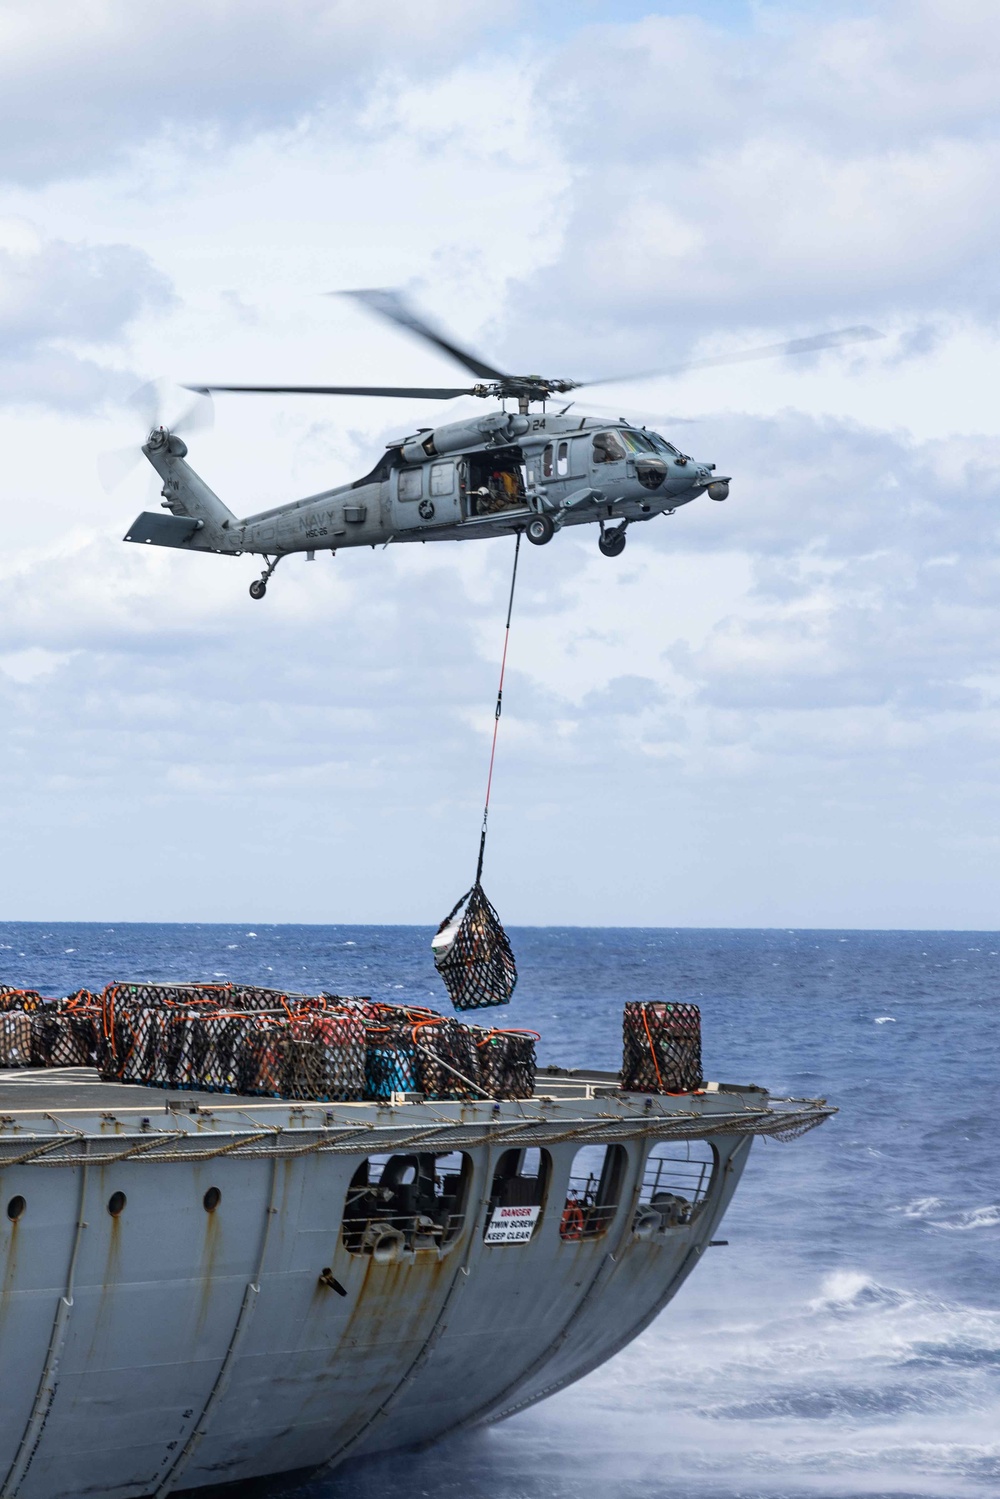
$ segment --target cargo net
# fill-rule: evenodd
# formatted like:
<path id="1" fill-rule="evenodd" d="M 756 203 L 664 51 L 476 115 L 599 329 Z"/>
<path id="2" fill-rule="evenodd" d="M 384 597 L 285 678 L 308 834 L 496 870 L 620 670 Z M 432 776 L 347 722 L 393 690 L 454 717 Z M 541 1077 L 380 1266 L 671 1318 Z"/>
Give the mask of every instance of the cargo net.
<path id="1" fill-rule="evenodd" d="M 432 943 L 435 964 L 448 990 L 453 1005 L 460 1010 L 489 1007 L 509 1003 L 517 981 L 517 970 L 511 946 L 498 916 L 478 881 L 456 905 L 442 923 Z"/>
<path id="2" fill-rule="evenodd" d="M 432 1101 L 530 1098 L 535 1080 L 535 1033 L 474 1027 L 425 1007 L 389 1004 L 364 997 L 290 995 L 284 991 L 212 985 L 115 984 L 96 996 L 84 990 L 64 1000 L 44 1000 L 32 991 L 6 990 L 0 997 L 0 1067 L 66 1067 L 96 1065 L 103 1080 L 157 1087 L 325 1102 L 390 1101 L 394 1095 L 415 1094 Z M 234 1008 L 233 994 L 250 1007 Z"/>
<path id="3" fill-rule="evenodd" d="M 118 1008 L 100 1072 L 105 1079 L 164 1087 L 331 1102 L 360 1100 L 364 1094 L 366 1034 L 359 1014 L 310 1010 L 283 1016 L 250 1012 L 215 1012 L 164 1008 Z"/>
<path id="4" fill-rule="evenodd" d="M 15 988 L 0 984 L 0 1012 L 20 1011 L 27 1012 L 38 1008 L 45 1003 L 42 997 L 37 991 Z"/>
<path id="5" fill-rule="evenodd" d="M 111 1007 L 120 1002 L 130 1006 L 157 1007 L 163 1005 L 181 1005 L 191 1007 L 225 1007 L 232 1010 L 261 1011 L 296 1009 L 332 1003 L 349 1004 L 364 1003 L 363 998 L 325 995 L 322 999 L 272 988 L 228 983 L 222 984 L 182 984 L 162 982 L 117 982 L 106 987 L 103 1001 Z"/>
<path id="6" fill-rule="evenodd" d="M 701 1063 L 701 1025 L 699 1008 L 694 1004 L 665 1002 L 634 1002 L 627 1002 L 624 1009 L 622 1086 L 624 1090 L 651 1093 L 676 1093 L 693 1091 L 702 1086 Z"/>
<path id="7" fill-rule="evenodd" d="M 100 1004 L 86 990 L 65 999 L 46 999 L 36 991 L 0 986 L 0 1068 L 93 1066 L 97 1058 L 100 1045 Z"/>
<path id="8" fill-rule="evenodd" d="M 484 1089 L 491 1097 L 503 1099 L 526 1099 L 532 1097 L 535 1088 L 536 1066 L 535 1043 L 539 1038 L 537 1033 L 523 1030 L 500 1030 L 484 1031 L 477 1028 L 474 1032 L 479 1061 L 479 1076 Z"/>

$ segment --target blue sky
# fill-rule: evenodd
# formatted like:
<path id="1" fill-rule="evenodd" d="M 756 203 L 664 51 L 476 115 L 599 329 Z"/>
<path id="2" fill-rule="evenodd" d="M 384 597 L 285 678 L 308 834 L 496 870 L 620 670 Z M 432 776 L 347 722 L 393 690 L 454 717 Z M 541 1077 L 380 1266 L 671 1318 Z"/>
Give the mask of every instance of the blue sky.
<path id="1" fill-rule="evenodd" d="M 125 526 L 157 497 L 141 467 L 110 497 L 96 480 L 97 453 L 141 438 L 124 397 L 144 379 L 451 380 L 448 362 L 324 292 L 339 286 L 400 285 L 463 338 L 511 365 L 578 375 L 659 365 L 859 322 L 887 336 L 855 350 L 614 387 L 613 409 L 648 413 L 687 448 L 733 475 L 732 498 L 635 529 L 621 560 L 603 559 L 586 529 L 524 557 L 495 786 L 487 890 L 509 921 L 631 924 L 991 927 L 1000 901 L 1000 721 L 996 254 L 1000 164 L 995 80 L 1000 29 L 986 0 L 812 6 L 583 4 L 496 9 L 480 0 L 384 6 L 377 30 L 362 0 L 179 0 L 167 14 L 111 0 L 97 11 L 11 0 L 0 25 L 0 404 L 5 542 L 0 558 L 0 909 L 7 918 L 437 921 L 472 878 L 511 549 L 501 542 L 288 560 L 261 605 L 246 596 L 254 561 L 181 557 L 123 546 Z M 193 464 L 242 514 L 358 475 L 389 439 L 442 414 L 399 403 L 219 399 L 215 430 L 192 441 Z"/>

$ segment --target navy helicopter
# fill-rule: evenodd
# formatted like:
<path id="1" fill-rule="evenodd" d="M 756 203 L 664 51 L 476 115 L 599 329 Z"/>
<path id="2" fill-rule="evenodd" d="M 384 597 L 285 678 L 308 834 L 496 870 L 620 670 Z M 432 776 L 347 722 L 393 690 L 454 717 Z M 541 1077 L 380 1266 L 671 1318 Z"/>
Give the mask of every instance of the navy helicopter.
<path id="1" fill-rule="evenodd" d="M 342 293 L 453 358 L 477 379 L 467 387 L 187 385 L 202 398 L 211 392 L 329 395 L 447 400 L 469 395 L 499 402 L 498 410 L 414 432 L 390 444 L 370 472 L 351 482 L 238 519 L 186 462 L 188 448 L 176 427 L 154 426 L 141 450 L 162 480 L 163 513 L 142 512 L 124 537 L 125 541 L 234 556 L 248 553 L 262 555 L 267 565 L 248 590 L 253 599 L 264 598 L 269 579 L 283 556 L 367 545 L 486 538 L 521 532 L 535 545 L 545 545 L 564 527 L 596 522 L 600 553 L 611 558 L 623 553 L 628 526 L 673 512 L 701 496 L 723 502 L 729 494 L 730 477 L 716 475 L 714 464 L 695 460 L 654 431 L 622 418 L 586 416 L 573 411 L 573 401 L 554 414 L 549 403 L 584 386 L 610 382 L 507 374 L 456 344 L 415 312 L 397 291 L 370 290 Z M 853 327 L 725 356 L 697 360 L 658 373 L 807 352 L 882 336 L 871 328 Z"/>

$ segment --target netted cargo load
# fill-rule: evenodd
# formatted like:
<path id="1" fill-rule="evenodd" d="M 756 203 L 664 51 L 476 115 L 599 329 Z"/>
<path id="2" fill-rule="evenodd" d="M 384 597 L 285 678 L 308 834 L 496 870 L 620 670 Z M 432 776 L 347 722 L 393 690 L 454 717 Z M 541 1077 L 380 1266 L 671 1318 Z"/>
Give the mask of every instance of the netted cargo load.
<path id="1" fill-rule="evenodd" d="M 623 1019 L 623 1051 L 622 1086 L 625 1090 L 652 1093 L 674 1093 L 692 1091 L 702 1086 L 701 1059 L 701 1024 L 699 1007 L 688 1002 L 626 1002 Z"/>
<path id="2" fill-rule="evenodd" d="M 366 1049 L 364 1098 L 374 1101 L 388 1101 L 394 1092 L 419 1092 L 416 1055 L 411 1028 L 393 1025 L 369 1025 L 366 1029 Z"/>
<path id="3" fill-rule="evenodd" d="M 189 984 L 155 981 L 119 982 L 107 985 L 101 999 L 109 1011 L 122 1004 L 135 1007 L 182 1007 L 194 1010 L 219 1009 L 266 1012 L 274 1012 L 315 1008 L 324 1009 L 348 1007 L 369 1002 L 366 996 L 308 995 L 277 988 L 229 983 L 193 983 Z"/>
<path id="4" fill-rule="evenodd" d="M 479 1059 L 479 1075 L 483 1090 L 493 1098 L 510 1100 L 532 1098 L 535 1089 L 536 1063 L 535 1043 L 539 1038 L 536 1032 L 521 1030 L 486 1030 L 477 1027 L 473 1030 Z"/>
<path id="5" fill-rule="evenodd" d="M 228 1003 L 231 986 L 227 984 L 179 984 L 155 982 L 119 982 L 106 985 L 102 998 L 107 1007 L 122 1005 L 137 1008 L 152 1008 L 171 1005 L 181 1005 L 191 1007 L 203 1005 L 223 1006 Z"/>
<path id="6" fill-rule="evenodd" d="M 361 1100 L 365 1081 L 365 1029 L 360 1016 L 346 1012 L 317 1011 L 299 1015 L 220 1010 L 215 1012 L 160 1006 L 118 1009 L 101 1070 L 104 1078 L 175 1089 L 262 1095 L 327 1102 Z"/>
<path id="7" fill-rule="evenodd" d="M 417 1088 L 429 1100 L 473 1100 L 482 1098 L 487 1090 L 481 1085 L 479 1055 L 471 1029 L 453 1018 L 438 1017 L 418 1020 L 410 1029 L 416 1056 Z"/>
<path id="8" fill-rule="evenodd" d="M 16 988 L 10 986 L 0 985 L 0 1012 L 18 1011 L 27 1013 L 37 1009 L 46 1003 L 42 996 L 36 991 Z"/>
<path id="9" fill-rule="evenodd" d="M 28 1018 L 31 1032 L 31 1065 L 39 1067 L 76 1067 L 93 1065 L 98 1050 L 98 1027 L 95 1015 L 68 1011 L 60 1005 L 34 1011 Z"/>
<path id="10" fill-rule="evenodd" d="M 516 965 L 511 947 L 498 915 L 478 881 L 456 905 L 442 923 L 431 945 L 436 966 L 448 990 L 453 1006 L 461 1010 L 494 1006 L 509 1003 L 517 981 Z"/>
<path id="11" fill-rule="evenodd" d="M 280 1097 L 326 1101 L 356 1101 L 363 1098 L 366 1080 L 366 1032 L 361 1016 L 348 1011 L 294 1014 L 287 1026 L 282 1027 L 284 1054 Z"/>
<path id="12" fill-rule="evenodd" d="M 12 1010 L 0 1012 L 0 1067 L 5 1068 L 27 1067 L 32 1065 L 32 1031 L 31 1016 L 23 1011 Z"/>

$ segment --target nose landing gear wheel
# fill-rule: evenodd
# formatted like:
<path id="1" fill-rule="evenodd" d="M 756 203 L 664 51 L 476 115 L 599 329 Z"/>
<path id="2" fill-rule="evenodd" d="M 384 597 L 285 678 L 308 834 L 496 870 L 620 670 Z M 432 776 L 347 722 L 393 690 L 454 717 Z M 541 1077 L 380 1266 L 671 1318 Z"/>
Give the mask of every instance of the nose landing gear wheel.
<path id="1" fill-rule="evenodd" d="M 625 548 L 627 538 L 623 530 L 618 530 L 600 535 L 598 544 L 600 552 L 605 556 L 614 557 L 621 555 Z"/>
<path id="2" fill-rule="evenodd" d="M 266 593 L 266 583 L 260 579 L 255 579 L 249 586 L 249 591 L 251 598 L 258 600 L 264 597 Z"/>
<path id="3" fill-rule="evenodd" d="M 550 541 L 554 533 L 554 526 L 550 517 L 546 515 L 536 515 L 528 523 L 526 529 L 527 540 L 536 545 L 544 545 Z"/>

